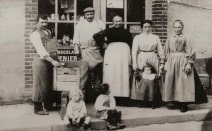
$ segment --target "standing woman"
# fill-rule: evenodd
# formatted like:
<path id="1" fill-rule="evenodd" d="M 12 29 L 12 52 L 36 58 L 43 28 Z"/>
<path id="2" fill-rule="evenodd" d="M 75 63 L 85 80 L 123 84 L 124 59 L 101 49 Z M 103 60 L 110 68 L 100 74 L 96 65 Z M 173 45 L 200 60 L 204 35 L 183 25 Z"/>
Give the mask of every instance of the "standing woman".
<path id="1" fill-rule="evenodd" d="M 133 69 L 135 71 L 140 70 L 143 72 L 144 67 L 147 65 L 148 65 L 152 66 L 154 71 L 153 73 L 155 74 L 159 74 L 159 70 L 160 63 L 159 59 L 162 54 L 162 45 L 160 40 L 158 36 L 153 34 L 152 33 L 152 21 L 148 20 L 146 20 L 140 24 L 142 25 L 143 32 L 136 36 L 135 37 L 133 41 L 132 49 Z M 147 88 L 147 87 L 140 86 L 134 89 L 132 86 L 131 99 L 137 100 L 141 100 L 143 101 L 144 99 L 148 101 L 153 101 L 153 87 L 152 86 Z M 148 94 L 148 99 L 146 99 L 146 92 L 150 92 Z M 153 85 L 155 84 L 150 84 Z"/>
<path id="2" fill-rule="evenodd" d="M 201 84 L 201 82 L 196 71 L 194 67 L 195 53 L 194 49 L 193 48 L 193 43 L 190 37 L 189 36 L 184 34 L 183 31 L 184 25 L 182 21 L 180 20 L 175 20 L 174 24 L 173 25 L 175 34 L 167 39 L 164 49 L 164 53 L 166 61 L 165 67 L 166 73 L 164 88 L 162 98 L 165 102 L 174 102 L 178 104 L 181 112 L 185 112 L 188 110 L 187 105 L 189 103 L 202 103 L 207 102 L 207 98 L 205 93 Z"/>
<path id="3" fill-rule="evenodd" d="M 117 104 L 120 105 L 118 104 L 124 105 L 124 103 L 129 104 L 126 102 L 128 99 L 130 94 L 129 81 L 129 66 L 131 62 L 130 49 L 131 39 L 131 35 L 128 30 L 124 29 L 123 26 L 123 20 L 121 16 L 117 15 L 116 14 L 113 18 L 113 27 L 104 30 L 98 33 L 93 36 L 95 40 L 98 43 L 106 43 L 107 48 L 105 51 L 104 59 L 103 72 L 103 81 L 104 83 L 108 83 L 111 88 L 111 93 L 116 99 Z"/>

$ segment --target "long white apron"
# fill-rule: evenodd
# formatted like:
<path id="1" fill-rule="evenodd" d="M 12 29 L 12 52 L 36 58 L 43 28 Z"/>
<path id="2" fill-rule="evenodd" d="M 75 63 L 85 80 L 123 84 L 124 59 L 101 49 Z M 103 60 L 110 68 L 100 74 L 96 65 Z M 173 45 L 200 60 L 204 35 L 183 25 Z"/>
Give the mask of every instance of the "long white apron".
<path id="1" fill-rule="evenodd" d="M 130 93 L 129 80 L 129 75 L 130 75 L 129 71 L 129 67 L 131 60 L 130 54 L 130 50 L 129 46 L 125 43 L 121 42 L 113 42 L 112 44 L 111 42 L 105 52 L 104 61 L 103 77 L 103 81 L 104 83 L 108 83 L 110 86 L 111 94 L 114 96 L 125 97 L 129 97 Z"/>

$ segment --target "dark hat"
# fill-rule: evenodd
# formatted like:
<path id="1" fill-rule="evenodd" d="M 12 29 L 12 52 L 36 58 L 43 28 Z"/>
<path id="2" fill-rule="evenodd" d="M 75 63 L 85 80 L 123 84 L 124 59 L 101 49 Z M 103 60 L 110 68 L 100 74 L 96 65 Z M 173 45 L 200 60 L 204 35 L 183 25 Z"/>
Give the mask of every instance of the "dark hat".
<path id="1" fill-rule="evenodd" d="M 94 8 L 90 7 L 88 7 L 84 9 L 83 12 L 84 13 L 90 12 L 94 12 L 95 11 Z"/>

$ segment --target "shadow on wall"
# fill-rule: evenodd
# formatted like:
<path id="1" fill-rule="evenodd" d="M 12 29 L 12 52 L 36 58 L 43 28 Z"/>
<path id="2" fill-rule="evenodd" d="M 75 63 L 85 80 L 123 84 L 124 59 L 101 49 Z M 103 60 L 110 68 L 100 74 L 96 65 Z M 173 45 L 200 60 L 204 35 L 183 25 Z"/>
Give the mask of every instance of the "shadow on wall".
<path id="1" fill-rule="evenodd" d="M 212 131 L 212 109 L 207 115 L 203 121 L 203 122 L 202 126 L 201 131 Z M 212 103 L 211 102 L 211 104 L 212 104 Z"/>
<path id="2" fill-rule="evenodd" d="M 201 131 L 212 131 L 212 109 L 207 115 L 204 120 L 204 122 L 203 122 Z M 212 77 L 212 58 L 211 58 L 207 60 L 205 68 L 206 68 L 206 71 L 209 76 Z M 209 107 L 207 108 L 211 108 L 212 107 L 212 103 L 209 98 L 209 102 L 208 105 Z M 211 90 L 210 88 L 210 94 L 211 92 L 212 88 Z"/>

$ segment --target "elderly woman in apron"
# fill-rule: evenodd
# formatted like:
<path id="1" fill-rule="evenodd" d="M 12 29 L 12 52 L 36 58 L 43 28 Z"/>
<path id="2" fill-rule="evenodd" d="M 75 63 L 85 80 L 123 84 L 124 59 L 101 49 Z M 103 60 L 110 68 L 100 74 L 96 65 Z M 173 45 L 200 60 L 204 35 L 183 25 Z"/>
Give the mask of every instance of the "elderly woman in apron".
<path id="1" fill-rule="evenodd" d="M 129 66 L 131 63 L 130 49 L 131 39 L 131 35 L 127 30 L 122 27 L 122 17 L 117 15 L 113 17 L 113 27 L 102 31 L 94 35 L 94 39 L 99 43 L 106 43 L 107 48 L 105 51 L 104 59 L 103 72 L 103 83 L 105 83 L 109 84 L 111 89 L 111 94 L 116 97 L 115 98 L 117 102 L 118 106 L 120 104 L 126 104 L 122 102 L 127 102 L 130 92 L 129 81 L 129 77 L 130 73 L 129 70 Z"/>
<path id="2" fill-rule="evenodd" d="M 183 33 L 184 23 L 180 20 L 176 20 L 173 25 L 175 34 L 169 37 L 166 42 L 164 49 L 164 54 L 166 61 L 165 66 L 166 74 L 164 88 L 162 96 L 163 100 L 164 101 L 178 106 L 174 106 L 180 108 L 180 112 L 186 112 L 188 109 L 187 105 L 190 103 L 196 103 L 198 104 L 207 102 L 207 97 L 205 93 L 200 80 L 196 71 L 194 67 L 194 62 L 196 54 L 195 55 L 194 46 L 192 40 L 189 36 Z"/>

